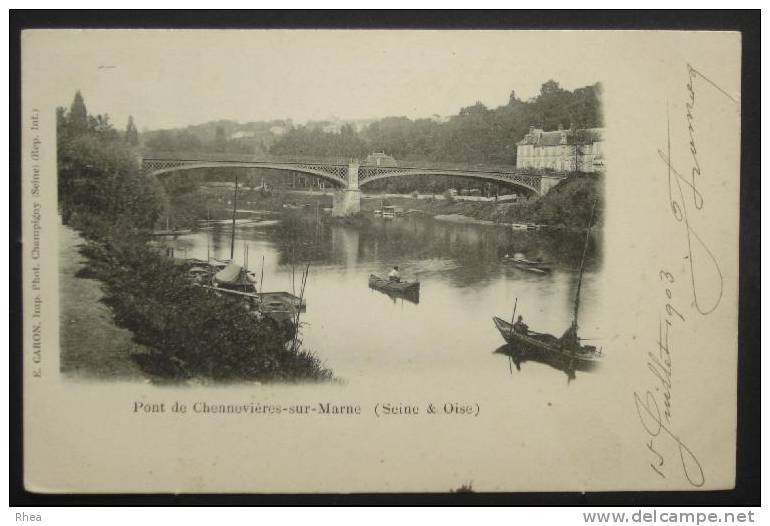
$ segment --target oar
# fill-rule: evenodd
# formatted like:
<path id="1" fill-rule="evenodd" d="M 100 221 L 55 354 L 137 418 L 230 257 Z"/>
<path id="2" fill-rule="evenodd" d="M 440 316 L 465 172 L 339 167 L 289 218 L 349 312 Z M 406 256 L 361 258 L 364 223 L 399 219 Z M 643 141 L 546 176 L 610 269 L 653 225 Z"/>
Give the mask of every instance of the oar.
<path id="1" fill-rule="evenodd" d="M 513 311 L 512 319 L 511 324 L 511 328 L 509 332 L 510 333 L 509 336 L 512 336 L 513 332 L 513 327 L 516 313 L 518 297 L 515 298 L 515 303 Z"/>
<path id="2" fill-rule="evenodd" d="M 518 299 L 516 296 L 515 301 L 515 303 L 512 316 L 511 328 L 509 332 L 509 338 L 512 337 L 513 329 L 513 323 L 515 318 L 517 306 Z M 511 376 L 512 374 L 512 357 L 509 353 L 509 369 Z"/>

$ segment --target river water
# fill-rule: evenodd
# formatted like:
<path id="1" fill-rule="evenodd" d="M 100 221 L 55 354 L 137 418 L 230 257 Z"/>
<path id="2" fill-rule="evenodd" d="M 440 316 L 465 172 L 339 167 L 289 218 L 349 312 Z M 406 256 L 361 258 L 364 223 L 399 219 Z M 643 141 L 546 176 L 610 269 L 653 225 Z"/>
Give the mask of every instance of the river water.
<path id="1" fill-rule="evenodd" d="M 579 264 L 583 249 L 584 233 L 514 231 L 508 227 L 450 222 L 414 215 L 392 219 L 373 218 L 367 224 L 354 226 L 331 225 L 321 220 L 316 212 L 293 211 L 264 217 L 266 223 L 239 224 L 235 230 L 235 260 L 243 264 L 248 246 L 248 268 L 259 278 L 263 271 L 263 291 L 299 291 L 301 272 L 309 262 L 310 267 L 305 294 L 308 307 L 302 318 L 302 339 L 305 347 L 315 352 L 337 377 L 351 384 L 408 377 L 429 378 L 438 384 L 468 382 L 498 383 L 516 381 L 537 388 L 590 382 L 602 372 L 578 373 L 575 378 L 547 364 L 529 361 L 515 365 L 506 355 L 496 352 L 504 343 L 492 322 L 493 315 L 510 319 L 515 304 L 531 329 L 560 336 L 571 322 Z M 590 239 L 581 296 L 579 323 L 581 337 L 601 338 L 598 290 L 602 274 L 599 233 Z M 230 258 L 231 225 L 224 223 L 167 242 L 175 247 L 176 256 Z M 400 267 L 402 279 L 421 281 L 419 303 L 393 297 L 367 287 L 370 273 L 385 275 L 394 264 Z M 540 257 L 554 264 L 551 274 L 536 274 L 515 268 L 501 260 L 505 253 L 523 252 L 528 258 Z"/>

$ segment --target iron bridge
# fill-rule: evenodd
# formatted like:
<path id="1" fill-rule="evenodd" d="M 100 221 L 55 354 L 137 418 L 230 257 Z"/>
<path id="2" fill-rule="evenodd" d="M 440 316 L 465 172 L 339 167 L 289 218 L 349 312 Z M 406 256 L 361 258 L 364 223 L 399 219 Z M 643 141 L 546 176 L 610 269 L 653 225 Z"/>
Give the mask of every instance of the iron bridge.
<path id="1" fill-rule="evenodd" d="M 142 172 L 147 175 L 163 176 L 182 171 L 207 168 L 258 168 L 280 170 L 316 176 L 346 189 L 356 189 L 375 181 L 394 177 L 432 175 L 454 176 L 506 183 L 525 189 L 540 196 L 549 188 L 544 188 L 543 175 L 523 172 L 432 167 L 382 166 L 361 165 L 356 161 L 351 161 L 346 164 L 338 162 L 280 161 L 172 158 L 162 158 L 148 157 L 141 160 Z M 564 177 L 552 176 L 551 179 Z"/>

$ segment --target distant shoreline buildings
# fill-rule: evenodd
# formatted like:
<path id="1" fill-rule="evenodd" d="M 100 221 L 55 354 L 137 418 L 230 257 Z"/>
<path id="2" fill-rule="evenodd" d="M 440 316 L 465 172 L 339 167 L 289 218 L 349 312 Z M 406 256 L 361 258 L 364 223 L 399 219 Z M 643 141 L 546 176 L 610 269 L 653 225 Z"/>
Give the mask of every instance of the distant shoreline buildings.
<path id="1" fill-rule="evenodd" d="M 561 172 L 599 172 L 604 170 L 604 159 L 602 150 L 603 134 L 603 128 L 571 129 L 561 129 L 547 132 L 532 125 L 524 138 L 516 143 L 517 147 L 516 165 L 517 169 L 551 170 Z"/>

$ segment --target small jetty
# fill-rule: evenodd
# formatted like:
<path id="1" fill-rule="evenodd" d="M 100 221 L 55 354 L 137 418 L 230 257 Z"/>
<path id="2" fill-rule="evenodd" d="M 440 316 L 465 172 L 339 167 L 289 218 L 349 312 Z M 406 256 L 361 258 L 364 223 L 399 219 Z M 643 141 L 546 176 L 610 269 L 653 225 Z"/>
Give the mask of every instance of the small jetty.
<path id="1" fill-rule="evenodd" d="M 545 225 L 536 224 L 528 223 L 524 224 L 518 223 L 514 223 L 510 225 L 512 229 L 517 230 L 540 230 L 548 227 Z"/>
<path id="2" fill-rule="evenodd" d="M 190 234 L 193 231 L 190 229 L 163 229 L 161 230 L 156 230 L 152 232 L 152 236 L 161 237 L 173 237 Z"/>

